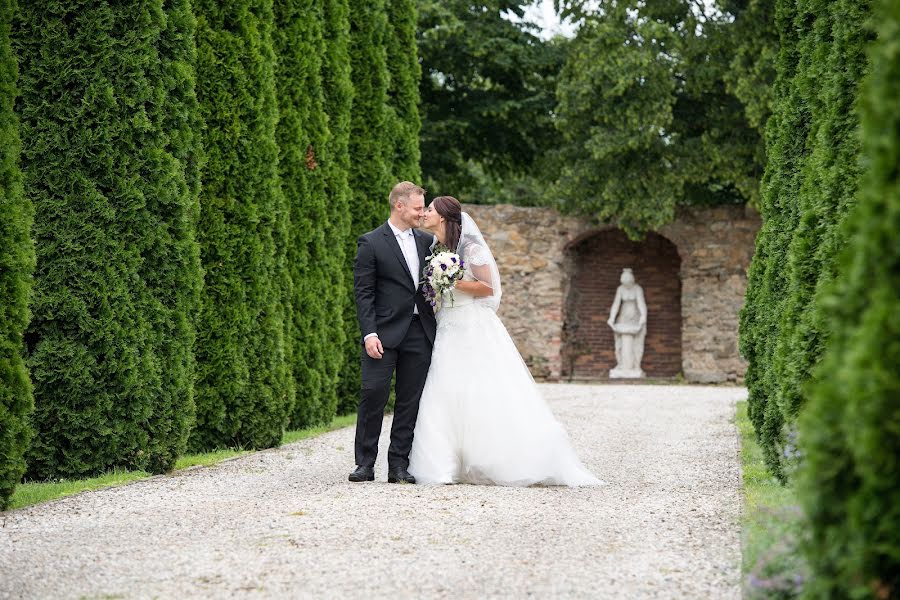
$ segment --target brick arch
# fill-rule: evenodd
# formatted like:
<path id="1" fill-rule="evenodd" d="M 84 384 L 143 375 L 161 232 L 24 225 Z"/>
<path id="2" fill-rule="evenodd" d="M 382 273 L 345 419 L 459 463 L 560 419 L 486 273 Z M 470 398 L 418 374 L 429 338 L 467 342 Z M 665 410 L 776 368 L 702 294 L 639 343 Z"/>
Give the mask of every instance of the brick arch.
<path id="1" fill-rule="evenodd" d="M 564 325 L 562 355 L 564 376 L 579 378 L 607 378 L 610 369 L 615 366 L 614 337 L 607 323 L 622 269 L 628 267 L 633 269 L 637 282 L 643 288 L 648 307 L 648 325 L 642 367 L 648 377 L 675 377 L 682 369 L 681 261 L 676 245 L 657 233 L 648 233 L 644 241 L 634 243 L 618 228 L 584 233 L 567 246 L 567 262 L 570 278 Z"/>

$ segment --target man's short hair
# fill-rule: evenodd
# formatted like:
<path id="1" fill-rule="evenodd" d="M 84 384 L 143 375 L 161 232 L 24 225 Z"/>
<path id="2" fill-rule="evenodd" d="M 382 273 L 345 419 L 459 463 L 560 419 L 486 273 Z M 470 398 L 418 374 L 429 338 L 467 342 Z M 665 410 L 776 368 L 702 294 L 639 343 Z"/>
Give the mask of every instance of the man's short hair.
<path id="1" fill-rule="evenodd" d="M 392 209 L 397 201 L 402 201 L 406 204 L 413 195 L 425 195 L 426 191 L 421 187 L 409 181 L 404 181 L 395 185 L 389 196 L 389 202 Z"/>

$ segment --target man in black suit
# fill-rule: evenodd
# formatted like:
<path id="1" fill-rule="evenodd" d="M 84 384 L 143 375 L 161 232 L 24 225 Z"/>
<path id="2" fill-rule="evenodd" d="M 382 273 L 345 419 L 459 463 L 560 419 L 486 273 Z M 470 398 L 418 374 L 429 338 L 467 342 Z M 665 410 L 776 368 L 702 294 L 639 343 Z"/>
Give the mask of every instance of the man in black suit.
<path id="1" fill-rule="evenodd" d="M 374 481 L 374 468 L 385 407 L 389 398 L 391 378 L 396 370 L 395 405 L 388 457 L 388 482 L 415 483 L 415 478 L 407 472 L 420 399 L 429 367 L 436 329 L 436 323 L 433 311 L 421 292 L 420 281 L 433 238 L 416 230 L 424 216 L 424 189 L 410 182 L 400 182 L 390 192 L 390 218 L 385 224 L 359 237 L 354 270 L 354 285 L 358 319 L 362 334 L 362 383 L 355 442 L 356 469 L 350 474 L 349 481 Z"/>

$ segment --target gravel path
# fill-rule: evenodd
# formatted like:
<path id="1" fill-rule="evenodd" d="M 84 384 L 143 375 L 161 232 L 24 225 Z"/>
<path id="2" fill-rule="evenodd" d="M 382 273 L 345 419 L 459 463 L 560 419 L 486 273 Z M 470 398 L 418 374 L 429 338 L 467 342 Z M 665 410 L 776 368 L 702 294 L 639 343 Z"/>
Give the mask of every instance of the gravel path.
<path id="1" fill-rule="evenodd" d="M 583 462 L 609 485 L 585 489 L 386 485 L 386 426 L 375 483 L 351 484 L 345 479 L 352 466 L 352 428 L 206 468 L 200 468 L 0 514 L 0 598 L 345 598 L 454 597 L 740 598 L 740 473 L 737 435 L 733 424 L 734 402 L 747 394 L 739 387 L 541 385 L 556 415 L 564 423 Z"/>

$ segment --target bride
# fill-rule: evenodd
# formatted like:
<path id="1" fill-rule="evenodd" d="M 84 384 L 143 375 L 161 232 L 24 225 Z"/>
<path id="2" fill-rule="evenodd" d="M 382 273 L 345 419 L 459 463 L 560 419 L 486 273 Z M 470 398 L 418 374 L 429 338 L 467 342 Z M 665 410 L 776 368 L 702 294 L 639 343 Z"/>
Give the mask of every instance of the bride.
<path id="1" fill-rule="evenodd" d="M 583 466 L 571 447 L 566 432 L 550 411 L 508 333 L 496 314 L 501 294 L 499 271 L 487 244 L 473 221 L 454 197 L 436 197 L 425 213 L 424 228 L 435 234 L 438 243 L 457 252 L 466 266 L 465 277 L 443 297 L 437 315 L 437 331 L 430 368 L 421 398 L 408 470 L 420 484 L 463 483 L 517 486 L 541 485 L 598 485 L 602 483 Z"/>

